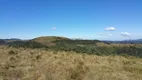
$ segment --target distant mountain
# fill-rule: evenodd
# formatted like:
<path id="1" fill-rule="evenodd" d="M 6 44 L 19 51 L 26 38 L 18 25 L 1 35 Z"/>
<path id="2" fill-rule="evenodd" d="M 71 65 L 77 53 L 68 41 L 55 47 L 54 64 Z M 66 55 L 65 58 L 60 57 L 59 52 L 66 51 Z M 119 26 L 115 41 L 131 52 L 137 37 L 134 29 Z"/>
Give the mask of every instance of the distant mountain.
<path id="1" fill-rule="evenodd" d="M 17 41 L 21 41 L 21 39 L 16 38 L 13 38 L 9 39 L 3 39 L 6 43 L 9 42 Z"/>
<path id="2" fill-rule="evenodd" d="M 112 43 L 125 44 L 142 44 L 142 39 L 137 39 L 135 40 L 129 40 L 117 41 L 105 41 L 105 40 L 102 42 L 108 43 Z"/>
<path id="3" fill-rule="evenodd" d="M 142 41 L 142 39 L 136 39 L 138 40 L 134 40 L 137 41 Z"/>
<path id="4" fill-rule="evenodd" d="M 0 39 L 0 45 L 8 44 L 12 42 L 19 41 L 23 41 L 21 39 L 13 38 L 9 39 Z"/>

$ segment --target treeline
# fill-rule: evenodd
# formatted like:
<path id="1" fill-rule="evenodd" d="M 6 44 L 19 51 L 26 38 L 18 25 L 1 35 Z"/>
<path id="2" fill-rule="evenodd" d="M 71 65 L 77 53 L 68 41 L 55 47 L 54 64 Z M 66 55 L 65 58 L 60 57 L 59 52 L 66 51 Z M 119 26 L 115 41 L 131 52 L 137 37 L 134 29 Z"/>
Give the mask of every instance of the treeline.
<path id="1" fill-rule="evenodd" d="M 0 39 L 0 45 L 2 45 L 6 43 L 4 40 Z"/>
<path id="2" fill-rule="evenodd" d="M 26 48 L 33 48 L 31 49 L 36 48 L 48 48 L 48 46 L 42 44 L 34 41 L 15 41 L 13 42 L 8 43 L 6 44 L 10 47 L 12 47 L 21 48 L 19 47 Z"/>
<path id="3" fill-rule="evenodd" d="M 32 48 L 45 48 L 46 50 L 48 49 L 56 51 L 73 51 L 79 53 L 95 54 L 98 55 L 117 55 L 130 56 L 141 57 L 142 59 L 142 47 L 137 47 L 137 45 L 129 46 L 113 46 L 109 47 L 105 46 L 98 46 L 97 43 L 101 41 L 95 40 L 57 40 L 52 43 L 54 43 L 57 45 L 51 46 L 44 45 L 42 44 L 37 42 L 31 41 L 16 41 L 8 44 L 8 46 L 16 47 L 19 48 L 17 47 Z M 107 44 L 110 45 L 112 44 Z"/>
<path id="4" fill-rule="evenodd" d="M 109 47 L 105 46 L 98 46 L 95 44 L 101 41 L 95 40 L 64 40 L 62 41 L 57 41 L 55 42 L 56 44 L 57 45 L 51 48 L 55 50 L 70 51 L 74 51 L 78 53 L 86 53 L 90 54 L 103 55 L 121 55 L 126 56 L 130 55 L 128 56 L 142 57 L 142 47 L 138 47 L 137 45 L 129 46 L 113 46 Z M 109 44 L 107 45 L 112 45 L 110 44 Z"/>

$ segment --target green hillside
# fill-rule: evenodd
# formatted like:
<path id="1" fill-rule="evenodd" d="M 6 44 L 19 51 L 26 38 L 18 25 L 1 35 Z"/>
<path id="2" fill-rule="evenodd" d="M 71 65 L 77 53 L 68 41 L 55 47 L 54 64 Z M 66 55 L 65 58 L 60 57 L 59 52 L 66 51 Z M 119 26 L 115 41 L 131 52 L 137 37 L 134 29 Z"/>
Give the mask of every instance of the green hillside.
<path id="1" fill-rule="evenodd" d="M 50 46 L 54 46 L 56 44 L 54 42 L 58 40 L 69 40 L 69 39 L 64 37 L 50 36 L 42 36 L 44 37 L 40 37 L 32 39 L 32 41 L 34 41 L 40 43 L 44 45 Z"/>
<path id="2" fill-rule="evenodd" d="M 142 45 L 140 44 L 115 44 L 105 43 L 98 40 L 81 40 L 77 39 L 75 40 L 63 37 L 49 36 L 47 37 L 40 37 L 27 41 L 17 41 L 9 43 L 8 46 L 12 47 L 16 47 L 19 48 L 17 47 L 30 48 L 42 48 L 48 50 L 60 51 L 64 51 L 68 52 L 69 51 L 73 51 L 79 53 L 91 54 L 91 55 L 95 54 L 96 55 L 118 55 L 129 56 L 142 57 Z"/>

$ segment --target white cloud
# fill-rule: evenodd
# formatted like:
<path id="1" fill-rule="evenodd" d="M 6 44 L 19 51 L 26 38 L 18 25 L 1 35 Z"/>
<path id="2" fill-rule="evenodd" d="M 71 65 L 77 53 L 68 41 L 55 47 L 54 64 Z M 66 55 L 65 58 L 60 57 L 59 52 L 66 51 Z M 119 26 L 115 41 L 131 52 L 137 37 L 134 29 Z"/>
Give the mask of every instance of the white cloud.
<path id="1" fill-rule="evenodd" d="M 52 27 L 52 30 L 56 30 L 57 28 L 56 27 Z"/>
<path id="2" fill-rule="evenodd" d="M 109 27 L 104 29 L 107 31 L 113 31 L 117 30 L 113 27 Z"/>
<path id="3" fill-rule="evenodd" d="M 121 36 L 126 37 L 130 37 L 132 35 L 130 33 L 126 32 L 121 32 Z"/>

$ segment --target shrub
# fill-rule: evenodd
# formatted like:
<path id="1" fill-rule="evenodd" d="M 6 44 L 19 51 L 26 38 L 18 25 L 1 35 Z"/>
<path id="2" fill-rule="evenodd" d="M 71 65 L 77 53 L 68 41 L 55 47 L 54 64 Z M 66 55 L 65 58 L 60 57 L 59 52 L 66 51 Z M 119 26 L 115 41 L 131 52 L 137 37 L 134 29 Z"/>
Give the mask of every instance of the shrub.
<path id="1" fill-rule="evenodd" d="M 13 50 L 11 50 L 8 52 L 10 55 L 14 55 L 18 53 L 17 52 Z"/>

